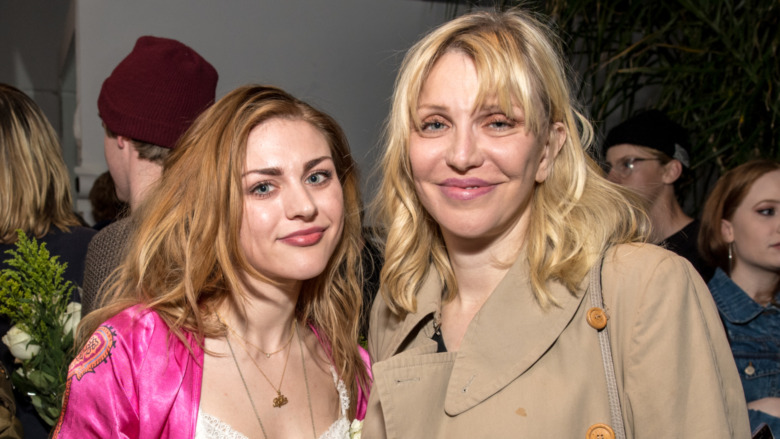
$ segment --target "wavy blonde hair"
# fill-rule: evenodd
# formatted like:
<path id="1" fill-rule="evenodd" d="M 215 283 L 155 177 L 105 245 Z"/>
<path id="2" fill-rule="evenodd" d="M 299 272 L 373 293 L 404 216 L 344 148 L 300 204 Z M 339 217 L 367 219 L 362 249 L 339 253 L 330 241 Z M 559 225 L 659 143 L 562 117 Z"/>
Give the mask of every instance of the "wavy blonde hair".
<path id="1" fill-rule="evenodd" d="M 5 84 L 0 84 L 0 243 L 14 243 L 17 238 L 16 229 L 39 238 L 43 237 L 54 227 L 67 232 L 70 227 L 81 225 L 73 210 L 70 180 L 56 133 L 36 103 L 20 90 Z"/>
<path id="2" fill-rule="evenodd" d="M 374 210 L 386 236 L 385 263 L 381 274 L 382 292 L 390 308 L 399 315 L 416 310 L 416 295 L 431 265 L 443 283 L 445 290 L 444 300 L 451 300 L 457 292 L 457 284 L 438 225 L 425 210 L 416 194 L 409 157 L 409 140 L 412 130 L 421 129 L 416 109 L 423 84 L 435 63 L 446 52 L 456 50 L 467 54 L 474 62 L 480 84 L 476 107 L 494 96 L 501 107 L 511 118 L 513 103 L 523 109 L 527 129 L 539 138 L 547 138 L 553 123 L 561 122 L 566 129 L 566 140 L 552 166 L 548 178 L 535 188 L 531 207 L 531 216 L 525 243 L 534 295 L 542 307 L 556 303 L 546 285 L 549 280 L 561 281 L 572 293 L 590 268 L 609 245 L 646 239 L 649 223 L 636 198 L 627 191 L 607 181 L 601 170 L 586 152 L 592 145 L 592 125 L 576 108 L 567 77 L 567 67 L 560 53 L 559 41 L 551 30 L 528 12 L 513 10 L 505 13 L 478 12 L 462 16 L 440 26 L 414 45 L 406 55 L 396 80 L 391 111 L 385 131 L 385 149 L 381 164 L 382 180 Z"/>
<path id="3" fill-rule="evenodd" d="M 214 316 L 213 311 L 227 299 L 239 303 L 245 298 L 240 277 L 242 272 L 259 279 L 266 279 L 250 265 L 242 251 L 239 240 L 243 210 L 241 178 L 246 159 L 247 140 L 251 130 L 266 121 L 276 118 L 305 121 L 315 127 L 326 139 L 330 147 L 344 199 L 344 226 L 340 242 L 321 276 L 304 282 L 296 309 L 296 318 L 313 324 L 329 347 L 333 365 L 355 396 L 358 385 L 366 387 L 367 382 L 365 367 L 358 350 L 358 328 L 362 297 L 360 288 L 361 210 L 357 171 L 344 133 L 332 118 L 277 88 L 253 85 L 241 87 L 228 94 L 203 113 L 183 136 L 166 162 L 161 180 L 133 216 L 135 223 L 132 241 L 125 258 L 102 301 L 106 306 L 87 315 L 79 327 L 80 344 L 84 342 L 102 322 L 129 306 L 140 302 L 157 312 L 174 334 L 183 340 L 183 330 L 193 333 L 199 338 L 224 336 L 225 328 Z"/>

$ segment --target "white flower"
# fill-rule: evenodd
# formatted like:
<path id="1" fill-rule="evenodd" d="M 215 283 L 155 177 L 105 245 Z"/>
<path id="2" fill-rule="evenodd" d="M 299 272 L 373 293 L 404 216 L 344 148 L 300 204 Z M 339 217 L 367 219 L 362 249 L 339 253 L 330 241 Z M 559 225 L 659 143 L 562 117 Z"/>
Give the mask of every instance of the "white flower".
<path id="1" fill-rule="evenodd" d="M 67 306 L 65 314 L 60 318 L 60 322 L 63 326 L 63 333 L 67 334 L 73 330 L 75 335 L 76 328 L 81 318 L 81 304 L 76 302 L 70 302 Z"/>
<path id="2" fill-rule="evenodd" d="M 27 344 L 31 339 L 30 335 L 20 329 L 16 326 L 12 326 L 2 338 L 2 342 L 8 347 L 14 357 L 19 360 L 29 360 L 40 351 L 40 346 L 33 344 Z"/>
<path id="3" fill-rule="evenodd" d="M 349 430 L 349 439 L 361 439 L 362 428 L 363 424 L 363 420 L 359 420 L 355 419 L 351 424 Z"/>

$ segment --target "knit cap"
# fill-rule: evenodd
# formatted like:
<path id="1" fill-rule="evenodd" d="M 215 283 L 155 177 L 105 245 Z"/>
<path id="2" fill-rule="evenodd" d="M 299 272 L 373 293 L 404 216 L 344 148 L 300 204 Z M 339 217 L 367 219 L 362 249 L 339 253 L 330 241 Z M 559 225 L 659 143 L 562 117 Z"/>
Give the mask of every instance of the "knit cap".
<path id="1" fill-rule="evenodd" d="M 99 115 L 110 132 L 136 140 L 172 149 L 179 138 L 203 110 L 214 102 L 218 73 L 212 65 L 191 48 L 176 40 L 143 35 L 137 41 L 131 53 L 120 62 L 103 84 L 98 100 Z"/>
<path id="2" fill-rule="evenodd" d="M 657 150 L 678 161 L 686 168 L 690 168 L 688 132 L 683 127 L 669 119 L 667 115 L 658 110 L 649 110 L 638 114 L 627 120 L 610 130 L 606 137 L 603 148 L 604 154 L 610 147 L 622 144 L 628 144 L 645 147 Z"/>

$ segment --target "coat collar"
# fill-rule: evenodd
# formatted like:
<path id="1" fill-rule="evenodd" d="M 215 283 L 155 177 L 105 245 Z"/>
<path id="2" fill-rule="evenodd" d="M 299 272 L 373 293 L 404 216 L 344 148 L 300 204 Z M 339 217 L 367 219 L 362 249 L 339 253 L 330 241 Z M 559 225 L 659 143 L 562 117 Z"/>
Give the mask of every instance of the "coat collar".
<path id="1" fill-rule="evenodd" d="M 584 295 L 580 287 L 575 296 L 560 283 L 550 282 L 548 286 L 559 305 L 543 310 L 533 296 L 527 260 L 521 256 L 513 265 L 469 325 L 456 357 L 446 391 L 445 410 L 449 415 L 457 415 L 473 407 L 498 392 L 532 366 L 554 343 L 577 311 Z M 417 296 L 418 308 L 416 312 L 408 314 L 400 324 L 390 345 L 390 355 L 399 354 L 398 350 L 410 348 L 411 339 L 429 338 L 432 331 L 432 318 L 440 308 L 442 285 L 432 267 Z M 424 340 L 426 352 L 431 349 L 428 345 L 431 340 Z"/>

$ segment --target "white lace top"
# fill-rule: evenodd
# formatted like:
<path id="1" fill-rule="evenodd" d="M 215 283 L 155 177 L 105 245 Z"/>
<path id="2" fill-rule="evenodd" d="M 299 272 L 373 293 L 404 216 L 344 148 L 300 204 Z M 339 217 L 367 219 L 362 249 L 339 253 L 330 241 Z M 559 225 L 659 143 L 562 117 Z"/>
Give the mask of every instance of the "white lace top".
<path id="1" fill-rule="evenodd" d="M 198 414 L 195 435 L 194 439 L 249 439 L 241 433 L 233 429 L 230 425 L 211 415 L 199 409 Z M 350 398 L 344 382 L 339 378 L 334 368 L 331 365 L 330 370 L 339 395 L 340 403 L 340 416 L 319 439 L 349 439 L 349 433 L 350 423 L 346 416 L 350 405 Z"/>

